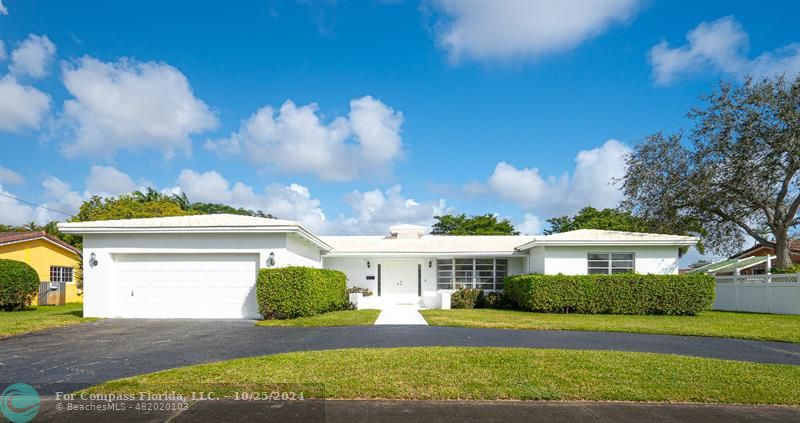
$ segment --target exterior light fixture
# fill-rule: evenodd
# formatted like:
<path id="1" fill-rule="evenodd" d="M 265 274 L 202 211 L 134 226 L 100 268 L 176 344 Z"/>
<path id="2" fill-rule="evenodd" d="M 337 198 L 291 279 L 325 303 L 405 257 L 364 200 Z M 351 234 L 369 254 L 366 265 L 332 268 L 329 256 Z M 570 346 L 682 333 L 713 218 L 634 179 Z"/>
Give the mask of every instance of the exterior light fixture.
<path id="1" fill-rule="evenodd" d="M 432 260 L 429 260 L 428 267 L 431 268 L 432 268 Z"/>
<path id="2" fill-rule="evenodd" d="M 366 264 L 367 268 L 370 268 L 371 266 L 371 264 L 369 260 L 368 260 Z"/>
<path id="3" fill-rule="evenodd" d="M 90 267 L 93 267 L 97 266 L 98 262 L 96 258 L 96 255 L 93 251 L 90 256 L 89 263 Z"/>
<path id="4" fill-rule="evenodd" d="M 271 267 L 275 265 L 275 256 L 274 252 L 270 252 L 266 263 L 268 267 Z"/>

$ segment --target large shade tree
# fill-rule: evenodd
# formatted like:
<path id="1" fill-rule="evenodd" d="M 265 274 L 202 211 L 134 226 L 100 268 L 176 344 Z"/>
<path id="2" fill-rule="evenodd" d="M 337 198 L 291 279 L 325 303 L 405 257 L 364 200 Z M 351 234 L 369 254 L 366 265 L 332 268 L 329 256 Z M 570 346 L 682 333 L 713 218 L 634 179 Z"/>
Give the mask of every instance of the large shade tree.
<path id="1" fill-rule="evenodd" d="M 627 172 L 623 180 L 624 206 L 638 216 L 648 220 L 673 221 L 677 218 L 697 219 L 705 230 L 704 244 L 711 249 L 723 253 L 731 253 L 741 248 L 747 234 L 761 244 L 776 249 L 777 267 L 788 267 L 791 263 L 789 252 L 790 230 L 799 224 L 798 213 L 800 206 L 800 76 L 792 80 L 783 78 L 755 81 L 749 78 L 740 84 L 723 82 L 716 91 L 702 97 L 703 105 L 688 113 L 695 126 L 689 131 L 673 134 L 655 133 L 638 144 L 627 160 Z"/>

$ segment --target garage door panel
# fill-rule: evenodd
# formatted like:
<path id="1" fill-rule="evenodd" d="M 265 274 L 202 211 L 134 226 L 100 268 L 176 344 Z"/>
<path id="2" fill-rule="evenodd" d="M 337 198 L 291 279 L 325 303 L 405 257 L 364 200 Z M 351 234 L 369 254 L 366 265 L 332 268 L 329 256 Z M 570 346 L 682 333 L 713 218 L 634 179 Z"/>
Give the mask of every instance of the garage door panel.
<path id="1" fill-rule="evenodd" d="M 115 256 L 116 268 L 115 280 L 119 310 L 115 314 L 124 317 L 159 318 L 258 318 L 255 296 L 255 285 L 258 255 L 228 254 L 121 254 Z"/>

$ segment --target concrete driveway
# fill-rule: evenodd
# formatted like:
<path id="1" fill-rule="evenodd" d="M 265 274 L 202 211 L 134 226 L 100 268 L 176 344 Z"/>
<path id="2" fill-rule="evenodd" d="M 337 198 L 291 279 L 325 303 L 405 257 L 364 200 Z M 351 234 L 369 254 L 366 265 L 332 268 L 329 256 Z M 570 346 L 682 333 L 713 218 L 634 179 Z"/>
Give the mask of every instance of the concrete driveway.
<path id="1" fill-rule="evenodd" d="M 800 345 L 784 343 L 717 338 L 594 332 L 554 331 L 533 331 L 416 326 L 378 326 L 315 328 L 282 328 L 258 327 L 249 321 L 145 320 L 109 319 L 90 323 L 0 339 L 0 384 L 23 382 L 34 385 L 43 393 L 53 392 L 60 383 L 74 384 L 75 389 L 119 378 L 171 368 L 243 357 L 265 355 L 294 351 L 365 347 L 432 346 L 487 346 L 611 350 L 666 353 L 747 361 L 800 365 Z"/>

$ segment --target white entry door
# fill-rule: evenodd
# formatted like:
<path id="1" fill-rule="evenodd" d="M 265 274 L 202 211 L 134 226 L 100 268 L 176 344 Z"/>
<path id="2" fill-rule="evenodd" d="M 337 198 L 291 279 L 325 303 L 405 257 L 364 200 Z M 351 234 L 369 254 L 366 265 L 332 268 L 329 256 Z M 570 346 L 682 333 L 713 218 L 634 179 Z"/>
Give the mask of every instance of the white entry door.
<path id="1" fill-rule="evenodd" d="M 414 261 L 387 261 L 382 263 L 381 274 L 381 296 L 392 295 L 409 295 L 418 296 L 418 263 Z"/>
<path id="2" fill-rule="evenodd" d="M 120 317 L 145 318 L 258 318 L 255 284 L 259 257 L 255 254 L 119 254 L 114 256 L 115 268 L 113 315 Z"/>

